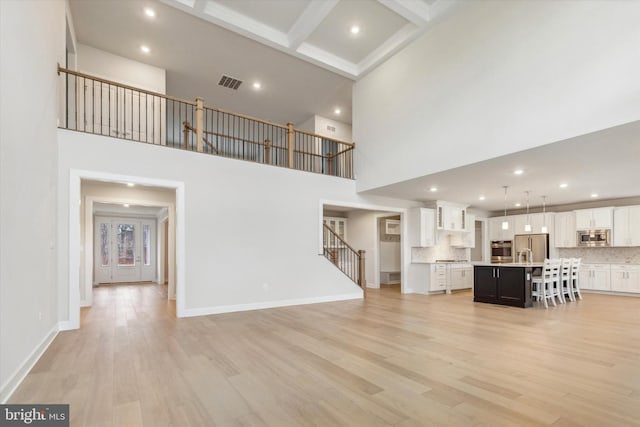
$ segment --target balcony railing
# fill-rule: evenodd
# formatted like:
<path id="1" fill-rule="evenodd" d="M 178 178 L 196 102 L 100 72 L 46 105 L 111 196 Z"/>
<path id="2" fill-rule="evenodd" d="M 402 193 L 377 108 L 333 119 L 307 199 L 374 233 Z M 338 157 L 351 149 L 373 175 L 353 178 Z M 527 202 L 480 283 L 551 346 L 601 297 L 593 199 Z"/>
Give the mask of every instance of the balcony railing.
<path id="1" fill-rule="evenodd" d="M 62 75 L 66 85 L 66 116 L 61 128 L 198 152 L 345 178 L 353 178 L 353 152 L 356 144 L 341 141 L 296 129 L 292 123 L 282 125 L 208 106 L 199 97 L 194 101 L 184 100 L 107 80 L 59 67 L 57 72 Z"/>

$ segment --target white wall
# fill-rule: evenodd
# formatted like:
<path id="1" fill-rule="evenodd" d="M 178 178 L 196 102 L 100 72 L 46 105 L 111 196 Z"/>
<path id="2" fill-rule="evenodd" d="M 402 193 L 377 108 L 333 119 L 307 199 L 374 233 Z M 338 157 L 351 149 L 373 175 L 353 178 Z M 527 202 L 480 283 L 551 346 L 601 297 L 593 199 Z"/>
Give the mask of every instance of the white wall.
<path id="1" fill-rule="evenodd" d="M 637 77 L 640 73 L 640 56 L 636 53 L 640 40 L 640 1 L 497 1 L 487 0 L 468 2 L 445 20 L 355 84 L 353 98 L 353 133 L 358 146 L 356 165 L 359 191 L 370 189 L 596 131 L 640 119 L 640 94 Z"/>
<path id="2" fill-rule="evenodd" d="M 352 137 L 352 129 L 351 125 L 318 115 L 315 115 L 299 125 L 295 125 L 296 129 L 302 130 L 333 139 L 345 142 L 353 142 Z M 328 129 L 330 128 L 336 129 L 334 130 L 336 131 Z"/>
<path id="3" fill-rule="evenodd" d="M 135 61 L 86 45 L 78 44 L 77 63 L 78 71 L 139 88 L 163 94 L 166 94 L 166 70 Z"/>
<path id="4" fill-rule="evenodd" d="M 61 1 L 5 1 L 0 2 L 0 244 L 0 403 L 4 400 L 57 332 L 56 265 L 56 202 L 57 198 L 56 125 L 59 102 L 58 95 L 59 88 L 56 70 L 57 63 L 64 64 L 65 40 L 65 3 Z"/>
<path id="5" fill-rule="evenodd" d="M 275 305 L 293 301 L 347 297 L 359 294 L 361 290 L 319 254 L 321 214 L 321 203 L 358 203 L 384 207 L 404 207 L 402 202 L 389 199 L 360 197 L 355 193 L 355 181 L 172 149 L 63 130 L 59 130 L 59 219 L 61 253 L 69 250 L 70 170 L 89 170 L 124 175 L 183 182 L 185 205 L 185 309 L 191 313 L 204 313 L 254 305 Z M 68 283 L 70 276 L 68 261 L 64 258 L 59 265 L 61 273 L 60 284 Z M 69 299 L 68 290 L 61 289 L 61 305 Z"/>
<path id="6" fill-rule="evenodd" d="M 377 274 L 378 254 L 378 246 L 376 242 L 377 212 L 373 211 L 354 210 L 347 213 L 347 243 L 356 250 L 365 250 L 365 279 L 368 287 L 379 287 L 379 279 Z"/>

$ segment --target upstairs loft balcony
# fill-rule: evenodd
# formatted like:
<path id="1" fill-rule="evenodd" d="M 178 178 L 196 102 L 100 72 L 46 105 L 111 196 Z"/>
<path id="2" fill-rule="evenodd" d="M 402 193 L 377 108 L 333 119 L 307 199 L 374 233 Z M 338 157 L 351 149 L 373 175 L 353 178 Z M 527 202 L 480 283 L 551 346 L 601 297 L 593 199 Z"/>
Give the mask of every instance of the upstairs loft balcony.
<path id="1" fill-rule="evenodd" d="M 353 179 L 353 155 L 355 144 L 333 139 L 296 129 L 292 123 L 282 125 L 208 106 L 199 97 L 194 101 L 185 100 L 125 85 L 82 73 L 58 67 L 58 72 L 64 80 L 66 113 L 61 128 L 197 152 L 345 178 Z"/>

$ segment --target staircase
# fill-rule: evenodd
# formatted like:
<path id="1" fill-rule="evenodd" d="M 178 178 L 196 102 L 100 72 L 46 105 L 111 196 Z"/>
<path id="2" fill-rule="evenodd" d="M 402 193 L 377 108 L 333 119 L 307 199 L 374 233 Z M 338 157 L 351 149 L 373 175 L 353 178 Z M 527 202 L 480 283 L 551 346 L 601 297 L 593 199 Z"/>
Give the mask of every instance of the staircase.
<path id="1" fill-rule="evenodd" d="M 355 283 L 362 288 L 366 297 L 365 264 L 365 250 L 355 250 L 350 246 L 336 233 L 327 225 L 323 223 L 323 253 L 325 257 L 346 275 Z"/>

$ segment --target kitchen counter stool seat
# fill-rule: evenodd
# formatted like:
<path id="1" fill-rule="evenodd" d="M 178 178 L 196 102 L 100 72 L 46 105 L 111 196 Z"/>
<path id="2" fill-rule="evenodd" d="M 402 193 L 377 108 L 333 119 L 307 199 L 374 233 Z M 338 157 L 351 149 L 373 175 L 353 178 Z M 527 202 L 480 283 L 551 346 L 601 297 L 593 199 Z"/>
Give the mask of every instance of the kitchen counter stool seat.
<path id="1" fill-rule="evenodd" d="M 559 271 L 560 269 L 560 262 L 557 260 L 553 260 L 545 259 L 541 275 L 532 278 L 532 296 L 538 300 L 542 299 L 546 308 L 548 308 L 548 300 L 550 299 L 553 305 L 556 306 L 555 298 L 560 299 L 559 293 L 560 283 Z"/>

